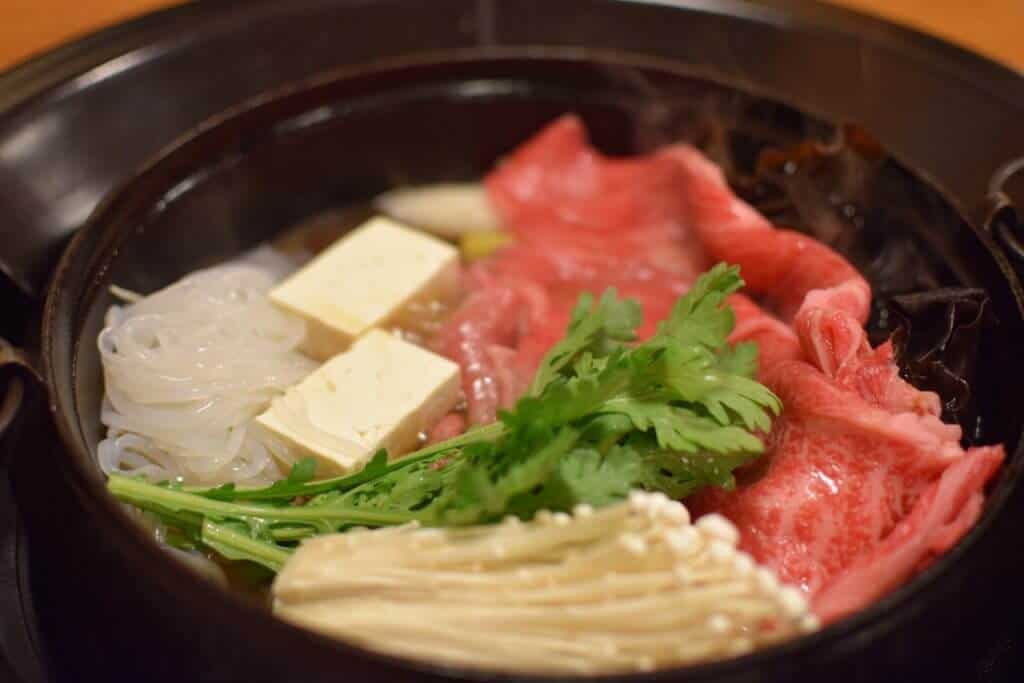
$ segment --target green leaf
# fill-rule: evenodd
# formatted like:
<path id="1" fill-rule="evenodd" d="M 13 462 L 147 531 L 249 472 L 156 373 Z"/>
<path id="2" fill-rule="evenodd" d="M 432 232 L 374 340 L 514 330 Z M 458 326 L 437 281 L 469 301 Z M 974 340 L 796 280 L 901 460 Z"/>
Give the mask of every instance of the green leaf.
<path id="1" fill-rule="evenodd" d="M 591 294 L 584 293 L 575 306 L 565 337 L 560 341 L 545 355 L 527 393 L 528 397 L 539 395 L 551 381 L 583 354 L 589 352 L 592 356 L 605 356 L 625 343 L 635 339 L 635 331 L 642 321 L 642 311 L 638 303 L 632 300 L 618 298 L 614 289 L 609 289 L 602 296 L 595 308 Z"/>
<path id="2" fill-rule="evenodd" d="M 780 414 L 782 409 L 781 401 L 768 389 L 754 380 L 738 375 L 719 375 L 714 376 L 714 386 L 702 398 L 701 403 L 722 425 L 737 421 L 729 418 L 736 416 L 746 430 L 768 432 L 771 427 L 771 417 L 768 412 L 776 415 Z M 723 420 L 721 416 L 726 414 L 731 417 Z"/>
<path id="3" fill-rule="evenodd" d="M 607 402 L 605 412 L 620 414 L 629 418 L 636 429 L 642 432 L 653 431 L 661 448 L 689 454 L 707 451 L 714 453 L 761 453 L 764 447 L 762 441 L 741 426 L 723 425 L 712 418 L 699 415 L 689 408 L 655 401 L 647 401 L 624 397 Z"/>
<path id="4" fill-rule="evenodd" d="M 308 506 L 340 506 L 349 508 L 409 512 L 428 519 L 435 503 L 450 487 L 457 470 L 453 458 L 439 459 L 417 462 L 406 468 L 388 473 L 345 492 L 338 492 L 323 494 L 309 501 Z"/>
<path id="5" fill-rule="evenodd" d="M 584 504 L 600 507 L 625 498 L 630 490 L 643 482 L 644 464 L 627 447 L 613 446 L 606 455 L 592 448 L 577 448 L 565 455 L 549 477 L 532 491 L 514 497 L 508 503 L 508 512 L 527 520 L 541 510 L 564 511 L 572 509 L 575 505 Z"/>
<path id="6" fill-rule="evenodd" d="M 607 414 L 597 414 L 582 425 L 581 441 L 601 454 L 606 454 L 613 447 L 635 430 L 633 422 L 625 415 L 611 413 Z"/>
<path id="7" fill-rule="evenodd" d="M 700 406 L 721 425 L 729 425 L 739 420 L 747 430 L 769 431 L 771 422 L 770 413 L 778 414 L 781 410 L 781 403 L 773 393 L 755 380 L 741 374 L 728 373 L 728 365 L 733 363 L 749 366 L 749 350 L 741 351 L 743 355 L 730 357 L 725 367 L 695 347 L 680 347 L 672 346 L 667 348 L 654 365 L 662 379 L 669 400 L 679 400 Z"/>
<path id="8" fill-rule="evenodd" d="M 561 376 L 554 378 L 538 396 L 528 396 L 520 400 L 512 412 L 504 412 L 499 416 L 508 429 L 544 427 L 554 429 L 581 419 L 594 412 L 607 400 L 628 389 L 634 377 L 626 355 L 620 350 L 616 350 L 599 365 L 588 365 L 588 374 L 567 377 Z"/>
<path id="9" fill-rule="evenodd" d="M 718 354 L 716 366 L 720 372 L 751 378 L 756 377 L 758 370 L 758 346 L 756 342 L 747 341 L 739 343 L 731 347 L 725 347 Z"/>
<path id="10" fill-rule="evenodd" d="M 754 460 L 758 454 L 750 453 L 715 454 L 704 452 L 691 454 L 662 450 L 654 439 L 648 440 L 646 435 L 632 440 L 628 445 L 637 453 L 636 457 L 644 464 L 639 483 L 643 488 L 662 492 L 674 499 L 682 499 L 707 486 L 715 486 L 730 490 L 735 487 L 734 470 Z"/>
<path id="11" fill-rule="evenodd" d="M 492 451 L 461 462 L 455 484 L 454 494 L 439 512 L 439 521 L 457 525 L 482 523 L 499 518 L 509 512 L 509 503 L 517 497 L 528 493 L 545 483 L 564 457 L 573 447 L 580 435 L 576 430 L 566 427 L 538 448 L 532 443 L 505 444 L 505 450 L 501 450 L 501 443 Z"/>
<path id="12" fill-rule="evenodd" d="M 317 465 L 315 458 L 309 457 L 299 461 L 293 465 L 288 476 L 285 480 L 286 483 L 293 484 L 301 484 L 312 480 L 315 476 Z M 384 452 L 385 457 L 387 452 Z"/>
<path id="13" fill-rule="evenodd" d="M 317 465 L 315 458 L 309 457 L 299 461 L 292 466 L 287 477 L 261 490 L 261 499 L 291 498 L 296 496 L 303 485 L 312 480 L 315 476 Z M 197 493 L 213 500 L 229 501 L 238 500 L 242 496 L 234 483 L 228 483 L 216 488 L 206 490 Z M 255 499 L 250 497 L 249 501 Z"/>
<path id="14" fill-rule="evenodd" d="M 691 289 L 677 301 L 668 319 L 659 324 L 655 342 L 672 342 L 683 346 L 700 345 L 716 351 L 725 345 L 726 339 L 734 327 L 735 317 L 731 308 L 725 305 L 726 297 L 740 289 L 744 285 L 738 267 L 719 263 L 699 278 Z"/>

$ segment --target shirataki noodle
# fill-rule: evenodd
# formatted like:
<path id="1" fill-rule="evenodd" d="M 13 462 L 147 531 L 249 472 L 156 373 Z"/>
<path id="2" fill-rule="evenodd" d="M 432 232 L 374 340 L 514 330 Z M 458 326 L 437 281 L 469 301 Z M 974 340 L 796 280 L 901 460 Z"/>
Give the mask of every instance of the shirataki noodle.
<path id="1" fill-rule="evenodd" d="M 282 472 L 270 453 L 286 454 L 286 449 L 274 448 L 267 436 L 249 428 L 250 421 L 267 407 L 271 400 L 313 370 L 316 364 L 296 351 L 304 335 L 304 322 L 275 309 L 266 296 L 274 281 L 265 268 L 232 264 L 197 272 L 171 286 L 127 307 L 111 309 L 98 343 L 103 360 L 106 392 L 101 421 L 109 428 L 108 436 L 99 446 L 99 461 L 103 471 L 143 475 L 150 479 L 209 484 L 229 482 L 259 484 L 279 479 Z"/>

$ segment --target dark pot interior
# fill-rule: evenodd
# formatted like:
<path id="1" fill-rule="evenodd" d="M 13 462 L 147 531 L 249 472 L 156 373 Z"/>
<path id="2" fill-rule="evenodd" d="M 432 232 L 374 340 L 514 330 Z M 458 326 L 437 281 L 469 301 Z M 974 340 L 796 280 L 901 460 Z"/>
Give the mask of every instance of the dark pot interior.
<path id="1" fill-rule="evenodd" d="M 35 524 L 61 535 L 77 567 L 73 577 L 42 578 L 51 600 L 72 600 L 78 610 L 102 612 L 105 632 L 84 636 L 65 633 L 55 658 L 92 670 L 110 670 L 126 680 L 433 680 L 466 675 L 408 665 L 336 644 L 276 622 L 264 610 L 202 583 L 162 555 L 104 494 L 93 456 L 100 432 L 101 371 L 94 342 L 110 300 L 109 283 L 148 293 L 192 270 L 227 259 L 321 211 L 355 203 L 393 185 L 480 177 L 502 155 L 561 112 L 581 113 L 599 147 L 610 153 L 638 152 L 673 140 L 692 140 L 720 156 L 726 139 L 737 176 L 751 169 L 759 149 L 809 139 L 832 140 L 838 127 L 782 104 L 659 62 L 634 60 L 608 53 L 478 52 L 443 54 L 336 73 L 295 86 L 211 121 L 149 166 L 103 203 L 64 255 L 46 306 L 42 348 L 55 416 L 67 450 L 50 453 L 74 491 L 74 513 L 36 513 Z M 967 635 L 959 625 L 982 623 L 987 610 L 1016 591 L 1004 551 L 1021 498 L 1014 490 L 1023 464 L 1018 453 L 1005 468 L 981 522 L 965 542 L 912 583 L 861 614 L 805 640 L 735 661 L 631 679 L 743 681 L 784 680 L 873 680 L 941 666 L 944 647 L 973 647 L 985 639 L 982 626 Z M 1023 325 L 1011 275 L 990 252 L 988 243 L 940 192 L 893 158 L 876 168 L 879 181 L 857 214 L 873 227 L 876 241 L 909 240 L 915 245 L 901 287 L 968 285 L 988 289 L 1001 327 L 979 348 L 977 388 L 982 441 L 1017 445 L 1021 421 L 1017 402 L 1006 399 L 1024 376 L 1024 363 L 1015 352 Z M 892 288 L 892 277 L 875 281 L 876 289 Z"/>

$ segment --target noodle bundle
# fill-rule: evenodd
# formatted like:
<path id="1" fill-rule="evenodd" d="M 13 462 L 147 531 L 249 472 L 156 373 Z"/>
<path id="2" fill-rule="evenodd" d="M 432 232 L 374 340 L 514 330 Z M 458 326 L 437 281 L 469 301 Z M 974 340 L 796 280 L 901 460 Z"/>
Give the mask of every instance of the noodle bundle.
<path id="1" fill-rule="evenodd" d="M 287 449 L 269 442 L 270 436 L 249 428 L 250 421 L 267 407 L 273 398 L 314 370 L 316 364 L 297 351 L 306 331 L 303 321 L 276 309 L 266 296 L 278 273 L 265 266 L 229 264 L 197 272 L 164 289 L 127 306 L 111 308 L 98 341 L 104 369 L 106 393 L 101 419 L 110 431 L 98 449 L 100 466 L 107 474 L 117 472 L 193 484 L 264 484 L 282 477 L 274 455 L 287 460 Z"/>

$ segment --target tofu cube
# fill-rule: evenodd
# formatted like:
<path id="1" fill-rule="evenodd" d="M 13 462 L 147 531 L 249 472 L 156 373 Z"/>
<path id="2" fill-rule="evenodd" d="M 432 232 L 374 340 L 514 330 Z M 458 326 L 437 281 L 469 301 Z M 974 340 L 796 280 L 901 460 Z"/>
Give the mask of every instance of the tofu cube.
<path id="1" fill-rule="evenodd" d="M 302 350 L 316 360 L 325 360 L 348 348 L 352 342 L 372 328 L 393 324 L 410 302 L 453 296 L 458 284 L 458 250 L 450 244 L 387 218 L 378 217 L 370 220 L 334 244 L 271 291 L 270 298 L 277 305 L 304 318 L 307 324 L 307 335 Z"/>
<path id="2" fill-rule="evenodd" d="M 348 351 L 333 358 L 301 382 L 273 401 L 269 409 L 256 419 L 257 428 L 270 431 L 269 443 L 287 447 L 293 455 L 317 458 L 317 476 L 332 476 L 355 472 L 363 468 L 379 449 L 386 448 L 393 459 L 417 446 L 420 432 L 427 430 L 456 405 L 460 390 L 459 367 L 449 360 L 380 330 L 372 330 L 357 341 Z"/>

